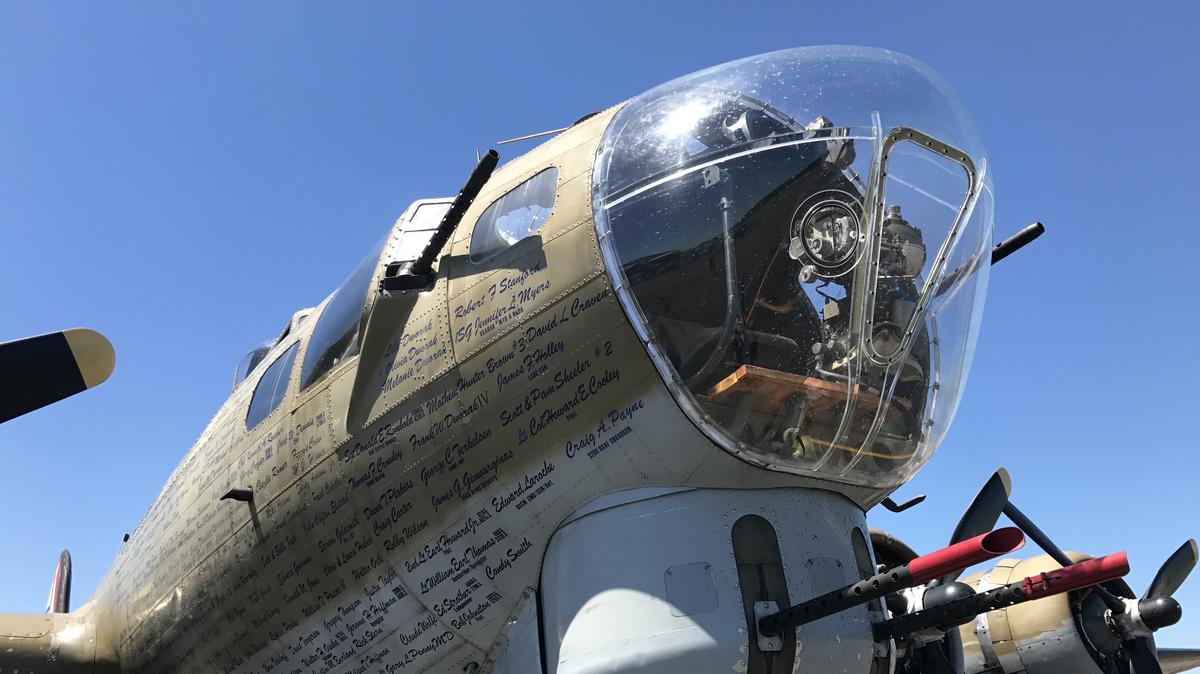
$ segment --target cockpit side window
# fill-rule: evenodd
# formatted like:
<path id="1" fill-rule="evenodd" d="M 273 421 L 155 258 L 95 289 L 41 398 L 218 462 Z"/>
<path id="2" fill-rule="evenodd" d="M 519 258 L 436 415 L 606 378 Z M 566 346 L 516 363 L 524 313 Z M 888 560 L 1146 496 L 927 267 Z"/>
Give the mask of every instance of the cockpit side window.
<path id="1" fill-rule="evenodd" d="M 356 354 L 358 349 L 358 328 L 365 304 L 367 289 L 376 269 L 384 242 L 380 241 L 329 299 L 315 327 L 305 354 L 301 375 L 301 390 L 306 389 L 341 361 Z"/>
<path id="2" fill-rule="evenodd" d="M 474 263 L 480 263 L 521 240 L 537 232 L 548 219 L 555 203 L 558 171 L 554 166 L 540 172 L 503 195 L 489 206 L 480 216 L 473 230 L 470 247 L 470 260 Z"/>
<path id="3" fill-rule="evenodd" d="M 272 343 L 268 342 L 259 345 L 255 347 L 241 359 L 235 369 L 235 373 L 233 387 L 235 388 L 253 372 L 266 356 L 270 350 Z"/>
<path id="4" fill-rule="evenodd" d="M 273 340 L 266 341 L 254 347 L 236 365 L 232 389 L 236 389 L 258 366 L 274 346 L 284 341 L 293 331 L 303 324 L 313 310 L 310 308 L 301 310 L 295 313 L 285 326 L 281 334 Z"/>
<path id="5" fill-rule="evenodd" d="M 275 410 L 284 399 L 299 346 L 298 342 L 293 344 L 268 367 L 257 384 L 247 412 L 246 425 L 248 430 L 253 429 Z"/>

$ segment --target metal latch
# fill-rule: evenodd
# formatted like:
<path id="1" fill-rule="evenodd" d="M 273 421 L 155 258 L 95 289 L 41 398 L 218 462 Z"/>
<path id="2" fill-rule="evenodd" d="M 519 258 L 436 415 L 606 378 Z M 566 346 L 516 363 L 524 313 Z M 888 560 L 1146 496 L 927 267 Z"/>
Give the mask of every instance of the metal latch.
<path id="1" fill-rule="evenodd" d="M 757 640 L 758 647 L 761 652 L 781 652 L 783 645 L 782 635 L 778 635 L 770 636 L 762 634 L 759 624 L 762 618 L 780 612 L 777 603 L 773 601 L 761 601 L 753 603 L 754 618 L 754 629 Z"/>

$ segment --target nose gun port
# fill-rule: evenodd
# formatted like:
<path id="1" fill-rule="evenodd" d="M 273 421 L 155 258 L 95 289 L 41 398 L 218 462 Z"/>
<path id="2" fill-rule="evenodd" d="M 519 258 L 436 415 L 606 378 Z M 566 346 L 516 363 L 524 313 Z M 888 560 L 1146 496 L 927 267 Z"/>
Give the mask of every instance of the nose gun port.
<path id="1" fill-rule="evenodd" d="M 845 610 L 862 605 L 888 594 L 916 586 L 953 571 L 957 571 L 1019 549 L 1024 543 L 1024 534 L 1013 526 L 986 533 L 914 559 L 908 563 L 880 573 L 848 586 L 816 597 L 795 606 L 761 618 L 758 623 L 760 634 L 772 636 Z"/>

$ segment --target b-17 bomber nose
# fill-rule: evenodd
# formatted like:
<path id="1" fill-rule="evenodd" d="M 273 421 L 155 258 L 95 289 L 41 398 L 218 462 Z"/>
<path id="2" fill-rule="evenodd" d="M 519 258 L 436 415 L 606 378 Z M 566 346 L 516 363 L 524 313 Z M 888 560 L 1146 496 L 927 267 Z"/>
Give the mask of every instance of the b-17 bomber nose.
<path id="1" fill-rule="evenodd" d="M 851 47 L 791 49 L 725 64 L 666 83 L 632 100 L 613 118 L 600 145 L 593 178 L 595 220 L 605 259 L 628 315 L 640 327 L 656 366 L 680 404 L 716 443 L 734 455 L 767 468 L 865 486 L 895 486 L 908 478 L 931 457 L 953 416 L 968 369 L 986 282 L 992 223 L 991 191 L 982 146 L 953 92 L 935 73 L 915 60 L 888 51 Z"/>

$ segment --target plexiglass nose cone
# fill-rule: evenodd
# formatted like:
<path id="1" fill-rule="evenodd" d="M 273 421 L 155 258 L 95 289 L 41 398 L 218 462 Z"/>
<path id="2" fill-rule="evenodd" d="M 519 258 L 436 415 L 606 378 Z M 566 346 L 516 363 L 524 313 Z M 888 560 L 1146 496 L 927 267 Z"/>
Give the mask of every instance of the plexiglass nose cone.
<path id="1" fill-rule="evenodd" d="M 593 172 L 594 216 L 605 262 L 621 302 L 682 409 L 725 450 L 764 467 L 857 484 L 890 487 L 908 478 L 929 459 L 953 416 L 970 361 L 986 282 L 993 207 L 982 149 L 968 118 L 947 85 L 925 65 L 897 53 L 854 47 L 790 49 L 732 62 L 677 79 L 634 98 L 615 115 L 603 137 Z"/>

